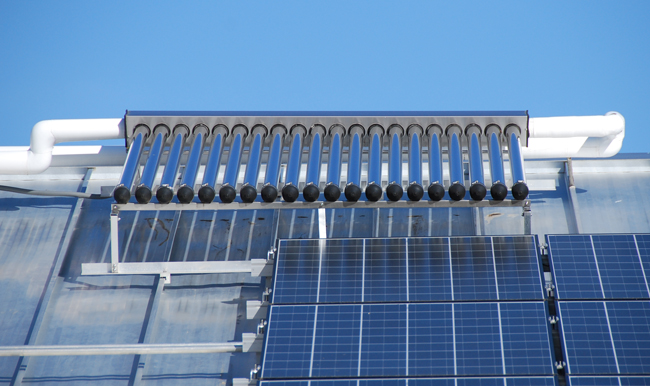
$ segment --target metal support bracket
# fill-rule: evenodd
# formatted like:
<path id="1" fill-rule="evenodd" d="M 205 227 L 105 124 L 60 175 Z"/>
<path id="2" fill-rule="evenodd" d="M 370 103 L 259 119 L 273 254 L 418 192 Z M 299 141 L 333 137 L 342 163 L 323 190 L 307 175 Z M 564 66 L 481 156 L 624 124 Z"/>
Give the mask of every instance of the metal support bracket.
<path id="1" fill-rule="evenodd" d="M 246 304 L 246 311 L 247 319 L 257 319 L 266 318 L 268 313 L 268 309 L 269 303 L 257 300 L 248 300 Z"/>
<path id="2" fill-rule="evenodd" d="M 242 352 L 261 352 L 263 346 L 264 334 L 248 333 L 242 333 Z"/>
<path id="3" fill-rule="evenodd" d="M 532 228 L 531 219 L 532 215 L 531 204 L 530 200 L 524 200 L 524 204 L 522 209 L 522 215 L 524 218 L 524 234 L 527 235 L 531 235 L 532 233 Z"/>

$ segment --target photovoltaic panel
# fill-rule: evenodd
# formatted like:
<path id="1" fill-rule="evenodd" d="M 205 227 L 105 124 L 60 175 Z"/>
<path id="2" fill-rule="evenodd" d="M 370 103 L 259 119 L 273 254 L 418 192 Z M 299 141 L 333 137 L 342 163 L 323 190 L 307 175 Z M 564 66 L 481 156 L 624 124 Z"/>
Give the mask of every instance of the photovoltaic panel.
<path id="1" fill-rule="evenodd" d="M 545 295 L 542 284 L 540 262 L 537 252 L 537 244 L 533 236 L 520 237 L 403 238 L 383 239 L 280 240 L 273 296 L 273 304 L 316 303 L 341 303 L 405 301 L 495 300 L 543 300 Z"/>
<path id="2" fill-rule="evenodd" d="M 440 375 L 457 374 L 454 365 L 454 327 L 453 304 L 421 304 L 409 304 L 409 329 L 408 333 L 409 341 L 409 374 L 421 374 Z"/>
<path id="3" fill-rule="evenodd" d="M 313 361 L 311 376 L 316 377 L 349 377 L 358 375 L 359 365 L 359 343 L 361 311 L 361 305 L 330 305 L 326 306 L 319 306 L 314 342 Z"/>
<path id="4" fill-rule="evenodd" d="M 489 378 L 485 377 L 467 378 L 412 378 L 408 379 L 408 386 L 454 386 L 458 385 L 469 386 L 486 386 L 490 385 L 507 386 L 556 386 L 558 381 L 553 377 L 497 377 Z M 358 386 L 406 386 L 406 379 L 373 379 L 347 380 L 343 379 L 339 380 L 283 381 L 261 381 L 259 386 Z"/>
<path id="5" fill-rule="evenodd" d="M 360 376 L 401 376 L 408 375 L 406 371 L 407 365 L 407 355 L 406 334 L 407 328 L 405 304 L 365 304 L 363 308 L 363 319 L 362 340 L 360 360 Z"/>
<path id="6" fill-rule="evenodd" d="M 488 375 L 505 374 L 501 346 L 501 337 L 499 325 L 499 313 L 496 303 L 465 303 L 455 305 L 456 309 L 454 315 L 458 316 L 455 321 L 455 325 L 457 368 L 458 374 L 467 375 Z"/>
<path id="7" fill-rule="evenodd" d="M 639 376 L 631 377 L 626 376 L 616 377 L 608 377 L 604 376 L 598 377 L 583 377 L 569 376 L 569 386 L 641 386 L 650 386 L 650 376 Z"/>
<path id="8" fill-rule="evenodd" d="M 650 302 L 645 301 L 577 302 L 565 301 L 558 304 L 569 374 L 650 374 L 650 306 Z"/>
<path id="9" fill-rule="evenodd" d="M 643 268 L 643 256 L 639 254 L 642 247 L 637 248 L 639 235 L 572 235 L 568 236 L 548 236 L 549 254 L 552 263 L 557 295 L 558 299 L 650 299 L 650 290 L 648 286 L 647 275 Z"/>

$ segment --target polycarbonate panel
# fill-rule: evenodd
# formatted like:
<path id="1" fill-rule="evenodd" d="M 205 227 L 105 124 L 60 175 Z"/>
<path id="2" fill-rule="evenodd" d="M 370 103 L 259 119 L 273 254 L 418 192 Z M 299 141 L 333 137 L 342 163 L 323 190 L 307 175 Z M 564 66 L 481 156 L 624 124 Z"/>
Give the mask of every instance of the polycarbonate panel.
<path id="1" fill-rule="evenodd" d="M 642 258 L 639 253 L 642 247 L 637 248 L 637 239 L 641 236 L 629 235 L 573 235 L 569 236 L 548 236 L 549 252 L 552 263 L 558 299 L 649 299 L 650 295 L 646 274 L 643 269 Z"/>
<path id="2" fill-rule="evenodd" d="M 263 360 L 262 377 L 267 378 L 304 378 L 309 376 L 312 353 L 312 345 L 314 333 L 314 321 L 316 306 L 274 306 L 269 309 L 268 329 Z"/>
<path id="3" fill-rule="evenodd" d="M 316 240 L 281 240 L 278 249 L 278 253 L 282 257 L 278 259 L 275 275 L 273 294 L 273 299 L 274 303 L 315 303 L 317 297 L 320 254 Z"/>
<path id="4" fill-rule="evenodd" d="M 319 305 L 317 311 L 317 319 L 313 353 L 313 362 L 311 376 L 316 377 L 349 377 L 358 375 L 359 353 L 359 342 L 361 310 L 361 305 Z"/>

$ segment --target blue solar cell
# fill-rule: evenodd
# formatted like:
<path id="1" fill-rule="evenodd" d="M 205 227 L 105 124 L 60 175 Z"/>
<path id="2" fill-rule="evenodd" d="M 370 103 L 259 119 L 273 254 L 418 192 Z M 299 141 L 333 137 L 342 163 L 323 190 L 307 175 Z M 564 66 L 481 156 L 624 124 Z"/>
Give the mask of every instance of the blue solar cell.
<path id="1" fill-rule="evenodd" d="M 646 283 L 650 283 L 649 278 L 650 280 L 650 235 L 634 235 L 640 258 L 641 258 L 644 271 L 644 276 Z"/>
<path id="2" fill-rule="evenodd" d="M 646 376 L 641 376 L 629 377 L 625 376 L 617 377 L 608 377 L 604 376 L 598 377 L 583 377 L 569 376 L 569 386 L 642 386 L 650 386 L 650 377 Z"/>
<path id="3" fill-rule="evenodd" d="M 267 378 L 300 378 L 309 376 L 314 326 L 315 306 L 272 306 L 270 309 L 268 323 L 269 327 L 267 335 L 263 362 L 262 377 Z"/>
<path id="4" fill-rule="evenodd" d="M 649 376 L 645 376 L 643 377 L 620 377 L 621 385 L 622 386 L 650 386 L 650 378 Z"/>
<path id="5" fill-rule="evenodd" d="M 260 386 L 308 386 L 308 381 L 261 381 L 257 384 Z M 356 386 L 356 382 L 352 385 L 347 385 L 350 386 Z"/>
<path id="6" fill-rule="evenodd" d="M 505 365 L 507 374 L 553 374 L 554 370 L 549 335 L 546 307 L 543 302 L 525 303 L 499 303 L 500 308 Z"/>
<path id="7" fill-rule="evenodd" d="M 453 300 L 452 294 L 450 270 L 449 243 L 447 238 L 414 238 L 408 240 L 409 276 L 409 301 Z"/>
<path id="8" fill-rule="evenodd" d="M 408 386 L 455 386 L 456 384 L 455 379 L 421 379 L 417 378 L 415 379 L 409 379 Z"/>
<path id="9" fill-rule="evenodd" d="M 358 386 L 406 386 L 406 379 L 373 379 L 371 380 L 359 380 Z"/>
<path id="10" fill-rule="evenodd" d="M 546 236 L 549 247 L 549 255 L 552 265 L 556 288 L 557 299 L 594 299 L 603 298 L 603 293 L 600 281 L 596 262 L 593 254 L 593 250 L 590 237 L 581 235 Z"/>
<path id="11" fill-rule="evenodd" d="M 360 239 L 344 239 L 340 240 L 327 240 L 322 262 L 319 291 L 318 296 L 319 302 L 346 303 L 358 302 L 362 301 L 364 254 L 364 245 L 365 241 Z"/>
<path id="12" fill-rule="evenodd" d="M 476 237 L 464 237 L 460 238 L 450 238 L 454 299 L 461 300 L 498 299 L 496 288 L 494 262 L 490 238 Z"/>
<path id="13" fill-rule="evenodd" d="M 553 377 L 520 377 L 516 378 L 506 378 L 506 386 L 556 386 L 558 381 Z"/>
<path id="14" fill-rule="evenodd" d="M 357 376 L 359 369 L 359 356 L 361 305 L 320 305 L 317 309 L 317 319 L 313 353 L 313 362 L 311 376 L 316 377 L 343 377 Z"/>
<path id="15" fill-rule="evenodd" d="M 605 298 L 609 299 L 616 298 L 646 298 L 650 297 L 639 255 L 636 246 L 635 240 L 633 235 L 596 235 L 592 236 L 596 259 L 598 263 L 599 270 L 605 294 Z"/>
<path id="16" fill-rule="evenodd" d="M 462 303 L 455 305 L 454 315 L 455 319 L 456 345 L 457 372 L 462 375 L 489 375 L 504 374 L 504 367 L 502 359 L 501 336 L 499 326 L 499 316 L 497 303 Z"/>
<path id="17" fill-rule="evenodd" d="M 650 374 L 650 302 L 619 302 L 606 302 L 607 311 L 619 368 L 621 374 Z"/>
<path id="18" fill-rule="evenodd" d="M 368 302 L 377 301 L 407 301 L 406 258 L 406 239 L 366 239 L 366 245 L 365 276 L 365 282 L 364 301 Z"/>
<path id="19" fill-rule="evenodd" d="M 362 338 L 360 376 L 406 376 L 406 363 L 407 359 L 406 344 L 406 304 L 367 304 L 362 306 Z"/>
<path id="20" fill-rule="evenodd" d="M 312 303 L 316 301 L 318 286 L 318 279 L 320 259 L 317 240 L 281 240 L 278 249 L 279 257 L 277 263 L 274 285 L 273 298 L 273 303 Z"/>
<path id="21" fill-rule="evenodd" d="M 492 237 L 498 285 L 499 299 L 504 300 L 513 299 L 511 300 L 544 299 L 546 295 L 543 287 L 540 260 L 538 257 L 538 248 L 534 237 L 528 236 L 516 236 L 514 237 Z"/>
<path id="22" fill-rule="evenodd" d="M 607 320 L 603 302 L 559 302 L 558 306 L 563 336 L 565 344 L 566 359 L 569 374 L 617 374 L 617 367 Z"/>
<path id="23" fill-rule="evenodd" d="M 502 378 L 462 378 L 457 380 L 457 386 L 504 386 L 504 379 Z"/>
<path id="24" fill-rule="evenodd" d="M 409 358 L 408 375 L 454 375 L 454 329 L 452 316 L 453 304 L 408 304 L 408 354 Z"/>

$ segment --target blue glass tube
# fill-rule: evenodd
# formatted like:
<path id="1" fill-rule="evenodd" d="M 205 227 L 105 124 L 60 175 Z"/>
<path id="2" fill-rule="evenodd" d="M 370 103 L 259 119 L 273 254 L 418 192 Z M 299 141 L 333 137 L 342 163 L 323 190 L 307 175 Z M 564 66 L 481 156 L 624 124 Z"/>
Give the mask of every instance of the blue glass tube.
<path id="1" fill-rule="evenodd" d="M 368 183 L 375 183 L 381 187 L 382 156 L 382 137 L 380 132 L 376 132 L 372 134 L 370 147 L 369 152 L 368 177 Z"/>
<path id="2" fill-rule="evenodd" d="M 334 132 L 331 138 L 329 160 L 327 178 L 327 184 L 332 184 L 338 187 L 340 185 L 341 167 L 342 137 L 340 132 Z"/>
<path id="3" fill-rule="evenodd" d="M 286 128 L 280 125 L 276 125 L 271 129 L 272 140 L 269 153 L 264 181 L 264 186 L 261 192 L 262 199 L 266 202 L 273 202 L 277 199 L 278 193 L 277 187 L 278 185 L 280 172 L 281 160 L 284 142 L 284 137 L 286 133 Z"/>
<path id="4" fill-rule="evenodd" d="M 168 186 L 173 187 L 177 174 L 180 161 L 180 157 L 183 149 L 187 132 L 183 130 L 179 130 L 175 132 L 173 144 L 171 148 L 169 154 L 163 173 L 161 181 L 161 186 Z"/>
<path id="5" fill-rule="evenodd" d="M 464 184 L 464 177 L 461 151 L 459 138 L 457 133 L 451 133 L 449 148 L 449 156 L 450 160 L 449 164 L 450 172 L 450 184 L 458 183 L 462 185 Z"/>
<path id="6" fill-rule="evenodd" d="M 498 183 L 505 183 L 505 178 L 503 165 L 501 153 L 501 146 L 498 133 L 493 131 L 489 135 L 489 139 L 488 144 L 490 167 L 492 182 L 493 184 Z"/>
<path id="7" fill-rule="evenodd" d="M 146 137 L 145 132 L 141 131 L 136 134 L 135 138 L 132 142 L 127 157 L 120 181 L 113 193 L 113 197 L 118 204 L 126 204 L 129 200 L 131 195 L 130 192 L 140 161 L 141 155 Z"/>
<path id="8" fill-rule="evenodd" d="M 388 178 L 390 183 L 394 183 L 400 185 L 402 184 L 402 159 L 401 136 L 396 130 L 391 134 L 391 138 L 389 148 L 389 174 Z"/>
<path id="9" fill-rule="evenodd" d="M 525 182 L 525 178 L 523 166 L 523 161 L 520 146 L 519 139 L 515 132 L 509 132 L 509 154 L 511 169 L 513 180 L 513 184 L 520 182 Z"/>
<path id="10" fill-rule="evenodd" d="M 250 148 L 247 166 L 244 179 L 244 183 L 256 187 L 259 174 L 260 165 L 262 149 L 262 144 L 264 140 L 266 133 L 266 129 L 260 130 L 256 130 L 254 127 L 254 135 L 253 142 Z"/>
<path id="11" fill-rule="evenodd" d="M 302 142 L 304 133 L 300 130 L 296 130 L 293 134 L 293 138 L 290 150 L 286 173 L 285 184 L 290 184 L 296 186 L 298 185 L 302 154 L 302 149 L 303 145 Z"/>
<path id="12" fill-rule="evenodd" d="M 442 185 L 443 181 L 442 158 L 442 153 L 440 143 L 439 133 L 434 132 L 430 130 L 429 133 L 429 174 L 430 184 L 437 183 Z"/>
<path id="13" fill-rule="evenodd" d="M 321 167 L 322 153 L 322 136 L 324 131 L 312 129 L 312 139 L 309 154 L 306 181 L 307 184 L 313 184 L 318 186 L 320 178 Z"/>
<path id="14" fill-rule="evenodd" d="M 352 137 L 350 146 L 348 164 L 348 171 L 347 178 L 348 184 L 353 184 L 360 187 L 361 173 L 361 158 L 362 154 L 361 147 L 361 137 L 362 133 L 358 132 L 354 132 Z"/>
<path id="15" fill-rule="evenodd" d="M 207 134 L 207 130 L 195 130 L 195 135 L 188 158 L 182 180 L 181 185 L 187 186 L 193 189 L 194 184 L 196 180 L 196 176 L 198 172 L 199 165 L 204 145 L 204 141 Z"/>
<path id="16" fill-rule="evenodd" d="M 223 185 L 229 185 L 235 188 L 239 172 L 242 152 L 243 146 L 243 138 L 246 133 L 244 130 L 238 130 L 235 127 L 236 132 L 234 132 L 235 135 L 230 145 L 230 150 L 224 176 Z"/>
<path id="17" fill-rule="evenodd" d="M 144 186 L 150 188 L 152 187 L 162 152 L 162 148 L 168 134 L 168 130 L 160 130 L 155 133 L 155 137 L 153 143 L 150 147 L 148 158 L 145 165 L 140 182 L 140 186 Z"/>
<path id="18" fill-rule="evenodd" d="M 215 185 L 223 149 L 223 145 L 225 134 L 225 127 L 221 130 L 217 131 L 213 131 L 213 140 L 210 148 L 210 152 L 204 173 L 202 183 L 203 186 L 208 186 L 214 188 Z"/>
<path id="19" fill-rule="evenodd" d="M 482 153 L 479 135 L 477 132 L 472 132 L 470 135 L 469 163 L 470 163 L 470 184 L 479 183 L 484 184 L 484 181 Z"/>
<path id="20" fill-rule="evenodd" d="M 422 171 L 421 150 L 420 139 L 421 131 L 414 131 L 410 133 L 408 162 L 409 164 L 409 182 L 412 183 L 422 184 Z"/>

